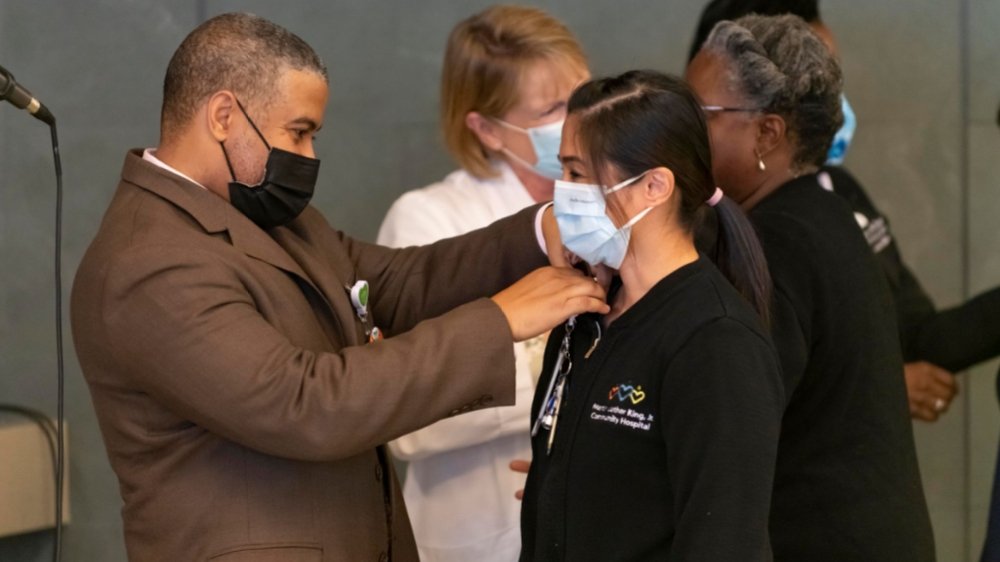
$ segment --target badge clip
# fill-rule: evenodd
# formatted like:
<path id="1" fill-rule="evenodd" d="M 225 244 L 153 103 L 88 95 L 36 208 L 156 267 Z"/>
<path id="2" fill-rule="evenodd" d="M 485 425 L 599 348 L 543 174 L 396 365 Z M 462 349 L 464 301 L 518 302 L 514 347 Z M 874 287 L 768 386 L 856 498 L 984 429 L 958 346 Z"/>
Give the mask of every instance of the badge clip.
<path id="1" fill-rule="evenodd" d="M 367 320 L 368 314 L 369 284 L 364 280 L 359 280 L 352 285 L 349 289 L 351 302 L 359 319 L 363 321 Z"/>
<path id="2" fill-rule="evenodd" d="M 367 281 L 363 280 L 358 280 L 351 286 L 345 286 L 349 293 L 351 302 L 358 317 L 364 325 L 365 330 L 365 334 L 368 338 L 368 342 L 371 343 L 385 339 L 382 331 L 376 326 L 372 326 L 369 320 L 369 285 Z"/>

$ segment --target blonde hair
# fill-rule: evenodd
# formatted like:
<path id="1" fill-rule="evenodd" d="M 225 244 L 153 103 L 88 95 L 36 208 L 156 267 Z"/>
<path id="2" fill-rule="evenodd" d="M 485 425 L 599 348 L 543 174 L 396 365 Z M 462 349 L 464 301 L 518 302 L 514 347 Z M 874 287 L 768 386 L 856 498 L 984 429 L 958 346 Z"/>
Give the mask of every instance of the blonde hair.
<path id="1" fill-rule="evenodd" d="M 518 85 L 534 61 L 550 61 L 557 67 L 568 67 L 583 74 L 587 68 L 587 60 L 580 45 L 566 26 L 542 10 L 521 6 L 499 5 L 493 6 L 462 21 L 451 31 L 446 48 L 441 83 L 441 125 L 446 146 L 461 166 L 476 177 L 483 178 L 496 174 L 489 162 L 489 154 L 465 123 L 468 112 L 475 111 L 489 117 L 500 117 L 518 103 Z"/>

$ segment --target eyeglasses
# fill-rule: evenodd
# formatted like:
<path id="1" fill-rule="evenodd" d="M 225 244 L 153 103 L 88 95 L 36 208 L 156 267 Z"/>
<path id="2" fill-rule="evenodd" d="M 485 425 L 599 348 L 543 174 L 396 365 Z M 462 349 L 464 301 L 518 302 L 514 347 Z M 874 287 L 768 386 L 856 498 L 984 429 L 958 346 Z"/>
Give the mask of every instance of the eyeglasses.
<path id="1" fill-rule="evenodd" d="M 707 113 L 737 112 L 759 112 L 764 110 L 761 108 L 727 107 L 726 106 L 710 105 L 704 105 L 700 108 Z"/>

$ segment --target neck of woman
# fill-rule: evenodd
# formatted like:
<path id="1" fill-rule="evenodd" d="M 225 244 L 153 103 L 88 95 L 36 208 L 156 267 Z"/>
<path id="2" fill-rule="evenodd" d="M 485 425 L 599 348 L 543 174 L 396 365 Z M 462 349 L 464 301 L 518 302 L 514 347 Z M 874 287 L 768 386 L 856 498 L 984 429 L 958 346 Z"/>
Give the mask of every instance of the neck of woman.
<path id="1" fill-rule="evenodd" d="M 785 184 L 803 175 L 816 172 L 819 168 L 813 165 L 801 166 L 796 166 L 790 162 L 769 173 L 762 173 L 758 186 L 751 191 L 749 195 L 739 202 L 740 207 L 746 212 L 748 212 L 769 195 Z"/>
<path id="2" fill-rule="evenodd" d="M 653 223 L 644 224 L 640 222 L 633 230 L 629 250 L 619 270 L 622 286 L 611 304 L 612 310 L 605 318 L 606 325 L 611 323 L 645 296 L 654 285 L 678 269 L 697 260 L 698 256 L 692 235 L 676 225 L 671 226 Z"/>
<path id="3" fill-rule="evenodd" d="M 527 169 L 524 164 L 505 159 L 515 175 L 524 187 L 532 199 L 537 203 L 549 201 L 553 198 L 554 190 L 554 180 L 545 177 L 531 169 Z"/>

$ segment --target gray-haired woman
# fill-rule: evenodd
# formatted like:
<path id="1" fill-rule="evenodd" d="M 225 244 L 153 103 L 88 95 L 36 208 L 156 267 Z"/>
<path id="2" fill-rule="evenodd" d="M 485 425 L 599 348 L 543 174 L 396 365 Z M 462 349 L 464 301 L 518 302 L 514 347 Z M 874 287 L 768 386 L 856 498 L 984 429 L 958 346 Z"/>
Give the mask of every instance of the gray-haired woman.
<path id="1" fill-rule="evenodd" d="M 715 180 L 728 196 L 740 203 L 757 227 L 774 283 L 773 337 L 782 362 L 788 403 L 782 423 L 774 487 L 770 527 L 775 559 L 798 561 L 892 560 L 927 561 L 935 559 L 932 531 L 919 476 L 891 298 L 882 273 L 845 203 L 820 185 L 816 173 L 841 122 L 841 71 L 821 41 L 799 17 L 768 17 L 752 16 L 717 24 L 686 74 L 708 117 Z"/>

